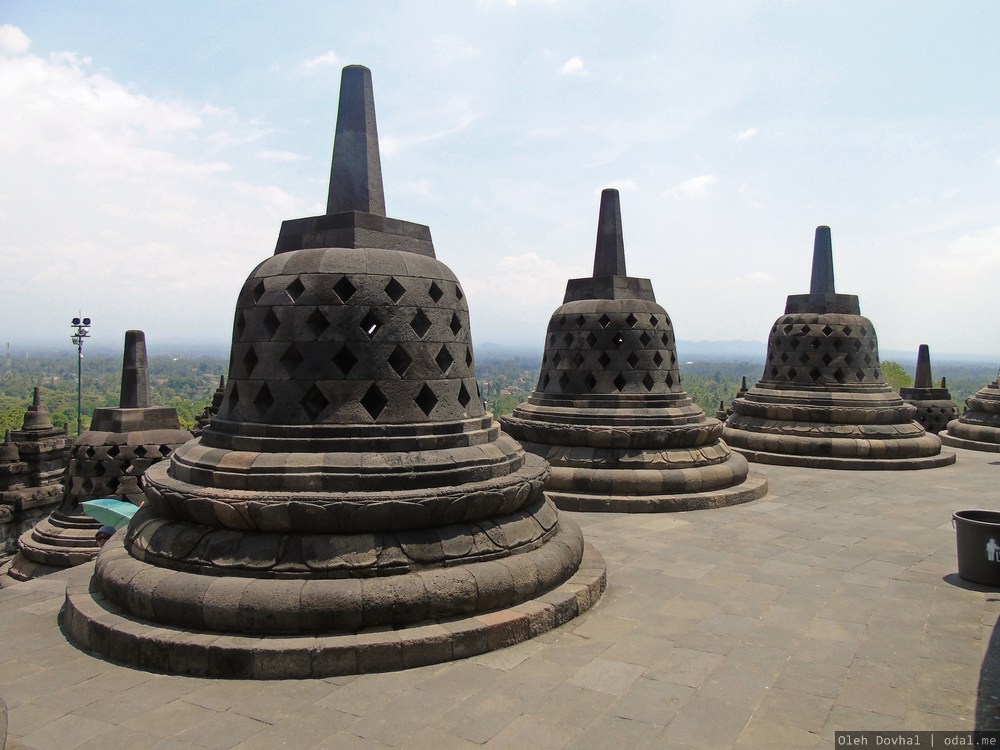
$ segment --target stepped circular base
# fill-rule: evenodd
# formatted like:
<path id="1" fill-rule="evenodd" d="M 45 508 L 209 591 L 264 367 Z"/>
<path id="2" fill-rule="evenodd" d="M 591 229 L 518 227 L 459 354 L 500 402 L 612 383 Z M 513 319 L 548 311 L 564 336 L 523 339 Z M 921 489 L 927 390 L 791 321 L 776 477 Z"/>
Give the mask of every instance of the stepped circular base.
<path id="1" fill-rule="evenodd" d="M 69 514 L 57 511 L 42 520 L 34 527 L 20 536 L 18 540 L 18 551 L 12 560 L 7 575 L 16 581 L 24 581 L 43 576 L 56 571 L 86 563 L 95 558 L 100 550 L 96 543 L 95 535 L 101 524 L 83 513 Z"/>
<path id="2" fill-rule="evenodd" d="M 943 445 L 971 450 L 1000 453 L 1000 443 L 988 442 L 967 439 L 958 437 L 951 434 L 947 431 L 941 431 L 938 435 Z"/>
<path id="3" fill-rule="evenodd" d="M 734 487 L 710 491 L 663 495 L 606 495 L 547 490 L 545 494 L 561 510 L 587 512 L 645 513 L 675 512 L 719 508 L 753 501 L 767 495 L 768 483 L 764 476 L 751 471 L 744 482 Z"/>
<path id="4" fill-rule="evenodd" d="M 114 661 L 153 671 L 217 678 L 242 679 L 305 679 L 396 670 L 465 658 L 519 643 L 559 626 L 585 612 L 600 599 L 606 584 L 606 567 L 603 557 L 589 545 L 585 545 L 581 565 L 573 576 L 554 589 L 507 608 L 397 628 L 374 628 L 356 633 L 322 636 L 253 636 L 198 632 L 151 624 L 130 616 L 102 595 L 95 581 L 68 587 L 60 620 L 71 640 L 85 650 L 97 652 Z"/>
<path id="5" fill-rule="evenodd" d="M 746 449 L 731 445 L 733 450 L 741 454 L 754 463 L 812 468 L 855 470 L 913 470 L 935 468 L 956 463 L 956 454 L 943 451 L 933 456 L 905 458 L 848 458 L 772 453 Z"/>

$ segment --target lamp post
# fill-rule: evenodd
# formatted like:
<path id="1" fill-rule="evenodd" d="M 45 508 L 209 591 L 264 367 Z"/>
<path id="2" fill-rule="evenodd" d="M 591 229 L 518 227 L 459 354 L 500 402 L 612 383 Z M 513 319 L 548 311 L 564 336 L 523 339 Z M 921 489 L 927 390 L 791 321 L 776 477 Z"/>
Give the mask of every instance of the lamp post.
<path id="1" fill-rule="evenodd" d="M 90 336 L 91 319 L 87 317 L 82 318 L 74 317 L 71 322 L 71 327 L 76 330 L 71 336 L 71 342 L 78 347 L 78 392 L 77 404 L 78 422 L 77 437 L 82 433 L 82 368 L 83 348 L 84 340 Z"/>

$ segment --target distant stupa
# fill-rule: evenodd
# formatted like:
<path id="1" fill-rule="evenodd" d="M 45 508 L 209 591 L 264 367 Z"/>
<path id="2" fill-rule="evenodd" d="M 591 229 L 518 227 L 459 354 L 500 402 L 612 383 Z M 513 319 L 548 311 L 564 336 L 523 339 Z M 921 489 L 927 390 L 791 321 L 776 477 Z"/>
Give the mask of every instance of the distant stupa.
<path id="1" fill-rule="evenodd" d="M 941 451 L 941 441 L 913 419 L 917 408 L 903 401 L 882 379 L 876 333 L 871 321 L 861 315 L 857 296 L 837 293 L 835 289 L 830 227 L 820 226 L 815 232 L 810 293 L 788 296 L 784 314 L 771 327 L 764 373 L 756 385 L 735 399 L 723 434 L 727 442 L 753 462 L 811 467 L 854 469 L 924 469 L 955 463 L 955 454 Z"/>

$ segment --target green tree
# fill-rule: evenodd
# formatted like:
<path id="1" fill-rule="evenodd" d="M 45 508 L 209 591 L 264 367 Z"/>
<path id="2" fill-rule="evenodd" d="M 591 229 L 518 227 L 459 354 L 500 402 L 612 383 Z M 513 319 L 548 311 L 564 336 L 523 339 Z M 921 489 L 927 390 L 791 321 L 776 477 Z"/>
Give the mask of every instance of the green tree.
<path id="1" fill-rule="evenodd" d="M 882 374 L 884 382 L 897 391 L 901 388 L 908 388 L 913 386 L 913 378 L 907 374 L 901 365 L 891 360 L 882 362 Z"/>

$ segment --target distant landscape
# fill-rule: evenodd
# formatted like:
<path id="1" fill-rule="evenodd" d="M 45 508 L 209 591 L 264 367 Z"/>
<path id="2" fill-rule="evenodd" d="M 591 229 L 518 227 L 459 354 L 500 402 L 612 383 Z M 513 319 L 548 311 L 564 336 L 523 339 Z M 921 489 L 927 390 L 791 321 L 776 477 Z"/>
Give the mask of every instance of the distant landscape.
<path id="1" fill-rule="evenodd" d="M 20 429 L 35 386 L 40 387 L 42 399 L 57 427 L 67 427 L 76 434 L 77 360 L 75 349 L 64 351 L 22 350 L 12 348 L 0 370 L 0 429 Z M 678 346 L 683 388 L 706 413 L 713 416 L 722 401 L 728 406 L 745 376 L 751 386 L 762 373 L 765 346 L 751 342 L 679 342 Z M 176 407 L 182 426 L 194 428 L 197 417 L 210 402 L 221 376 L 228 373 L 228 352 L 219 347 L 178 347 L 175 353 L 150 355 L 149 364 L 154 405 Z M 509 414 L 517 404 L 527 399 L 537 382 L 542 351 L 519 350 L 486 344 L 476 350 L 477 374 L 487 408 L 497 416 Z M 87 351 L 83 361 L 82 413 L 83 430 L 88 429 L 93 409 L 119 405 L 121 370 L 121 351 Z M 997 365 L 972 358 L 935 357 L 932 362 L 936 385 L 944 375 L 953 398 L 961 406 L 966 398 L 997 377 Z M 912 385 L 915 354 L 906 359 L 883 355 L 882 362 L 885 381 L 895 388 Z"/>

